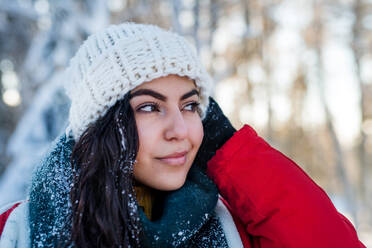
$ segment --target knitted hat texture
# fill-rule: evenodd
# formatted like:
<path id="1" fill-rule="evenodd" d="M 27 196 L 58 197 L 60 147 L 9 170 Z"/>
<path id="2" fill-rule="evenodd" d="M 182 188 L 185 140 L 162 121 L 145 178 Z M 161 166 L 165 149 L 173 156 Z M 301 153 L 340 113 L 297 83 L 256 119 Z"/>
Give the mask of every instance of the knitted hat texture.
<path id="1" fill-rule="evenodd" d="M 152 25 L 129 23 L 124 23 L 119 25 L 113 25 L 101 32 L 91 35 L 81 46 L 70 62 L 69 66 L 66 70 L 68 81 L 65 87 L 67 94 L 71 100 L 68 131 L 72 131 L 73 138 L 77 141 L 86 129 L 98 119 L 104 115 L 110 107 L 114 106 L 117 101 L 123 98 L 126 93 L 145 82 L 172 74 L 186 76 L 194 81 L 200 93 L 200 106 L 203 118 L 204 118 L 212 85 L 212 80 L 199 60 L 194 48 L 188 43 L 186 39 L 177 34 Z"/>

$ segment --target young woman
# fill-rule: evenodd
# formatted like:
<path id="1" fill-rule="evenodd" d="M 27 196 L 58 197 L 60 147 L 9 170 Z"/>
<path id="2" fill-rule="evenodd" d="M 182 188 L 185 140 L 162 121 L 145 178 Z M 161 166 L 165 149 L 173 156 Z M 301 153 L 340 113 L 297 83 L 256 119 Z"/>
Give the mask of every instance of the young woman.
<path id="1" fill-rule="evenodd" d="M 296 164 L 271 147 L 248 126 L 236 132 L 210 96 L 211 80 L 187 41 L 178 35 L 151 25 L 127 23 L 110 27 L 102 32 L 89 37 L 79 50 L 66 71 L 66 89 L 71 101 L 69 124 L 65 134 L 58 138 L 45 159 L 35 171 L 28 200 L 7 206 L 0 212 L 0 247 L 261 247 L 363 247 L 353 227 L 347 219 L 338 213 L 323 190 L 314 183 Z"/>

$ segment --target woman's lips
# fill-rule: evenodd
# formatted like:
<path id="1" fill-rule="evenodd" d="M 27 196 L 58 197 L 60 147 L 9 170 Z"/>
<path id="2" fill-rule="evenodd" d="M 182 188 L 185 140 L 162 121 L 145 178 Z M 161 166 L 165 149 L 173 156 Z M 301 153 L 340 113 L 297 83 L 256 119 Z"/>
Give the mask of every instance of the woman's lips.
<path id="1" fill-rule="evenodd" d="M 186 160 L 186 157 L 187 151 L 184 152 L 174 153 L 170 155 L 163 157 L 157 158 L 161 161 L 167 164 L 172 165 L 181 165 L 185 164 Z"/>

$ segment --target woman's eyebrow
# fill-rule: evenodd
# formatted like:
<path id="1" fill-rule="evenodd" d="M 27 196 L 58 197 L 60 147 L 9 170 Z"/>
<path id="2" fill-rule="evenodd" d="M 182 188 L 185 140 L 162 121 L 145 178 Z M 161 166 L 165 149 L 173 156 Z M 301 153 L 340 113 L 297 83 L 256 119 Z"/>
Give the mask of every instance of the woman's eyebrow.
<path id="1" fill-rule="evenodd" d="M 162 101 L 167 101 L 167 97 L 155 91 L 148 89 L 140 89 L 136 91 L 132 93 L 131 92 L 130 99 L 131 99 L 134 97 L 142 95 L 148 95 L 153 97 Z M 179 99 L 183 100 L 195 95 L 199 96 L 199 92 L 195 89 L 194 89 L 190 91 L 181 96 L 181 98 Z"/>
<path id="2" fill-rule="evenodd" d="M 167 97 L 155 91 L 148 89 L 140 89 L 130 94 L 130 99 L 132 99 L 134 97 L 142 95 L 149 95 L 153 97 L 162 101 L 166 101 L 167 99 Z"/>
<path id="3" fill-rule="evenodd" d="M 194 95 L 195 95 L 199 96 L 199 92 L 195 89 L 194 89 L 189 92 L 185 94 L 181 97 L 181 100 L 187 99 L 188 98 Z"/>

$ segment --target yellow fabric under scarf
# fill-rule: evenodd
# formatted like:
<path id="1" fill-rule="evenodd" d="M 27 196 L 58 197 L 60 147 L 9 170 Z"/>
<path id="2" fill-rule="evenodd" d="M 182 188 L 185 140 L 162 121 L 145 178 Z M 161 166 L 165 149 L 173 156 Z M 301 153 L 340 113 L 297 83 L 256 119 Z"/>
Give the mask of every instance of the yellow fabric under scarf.
<path id="1" fill-rule="evenodd" d="M 142 207 L 145 214 L 149 220 L 152 220 L 153 214 L 153 206 L 155 199 L 155 194 L 154 190 L 142 184 L 136 184 L 134 187 L 136 194 L 137 201 L 140 207 Z"/>

